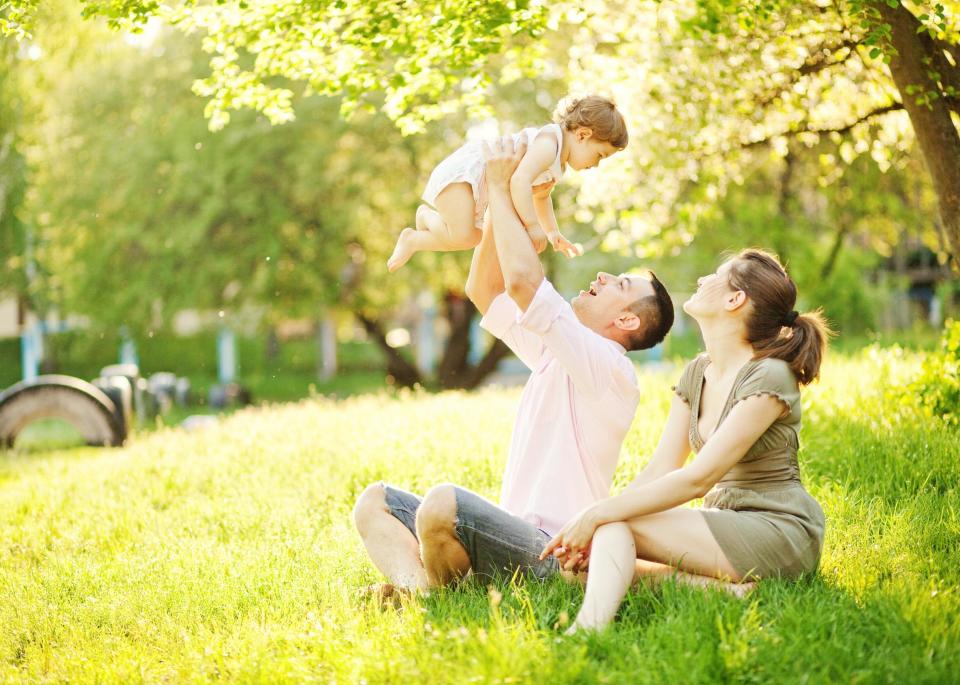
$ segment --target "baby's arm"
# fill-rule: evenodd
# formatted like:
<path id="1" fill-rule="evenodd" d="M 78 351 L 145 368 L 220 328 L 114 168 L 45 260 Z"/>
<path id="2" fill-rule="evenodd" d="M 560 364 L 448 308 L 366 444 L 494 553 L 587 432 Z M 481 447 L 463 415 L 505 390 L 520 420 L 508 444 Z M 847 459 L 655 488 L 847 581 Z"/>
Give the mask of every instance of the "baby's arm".
<path id="1" fill-rule="evenodd" d="M 541 228 L 544 232 L 551 244 L 555 243 L 556 236 L 560 235 L 560 231 L 554 211 L 551 194 L 552 187 L 542 190 L 536 188 L 532 194 L 534 207 L 536 216 Z"/>
<path id="2" fill-rule="evenodd" d="M 541 228 L 550 244 L 556 251 L 561 252 L 568 257 L 576 257 L 582 254 L 582 249 L 570 242 L 561 234 L 555 214 L 551 196 L 551 192 L 554 184 L 544 185 L 535 187 L 532 195 L 536 214 Z"/>
<path id="3" fill-rule="evenodd" d="M 525 154 L 511 179 L 510 186 L 512 199 L 517 213 L 525 227 L 529 227 L 538 223 L 538 214 L 535 207 L 533 195 L 532 183 L 540 174 L 551 166 L 557 155 L 557 143 L 556 138 L 546 135 L 539 135 L 535 140 L 531 141 Z M 545 231 L 549 227 L 541 226 Z"/>

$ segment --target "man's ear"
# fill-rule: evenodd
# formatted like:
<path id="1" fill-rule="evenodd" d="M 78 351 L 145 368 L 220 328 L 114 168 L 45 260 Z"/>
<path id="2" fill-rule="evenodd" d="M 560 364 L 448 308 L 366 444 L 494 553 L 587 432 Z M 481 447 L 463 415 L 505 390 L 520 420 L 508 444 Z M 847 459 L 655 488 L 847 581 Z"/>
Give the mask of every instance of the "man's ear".
<path id="1" fill-rule="evenodd" d="M 640 318 L 635 314 L 631 312 L 623 312 L 618 318 L 614 320 L 614 324 L 618 329 L 626 331 L 633 331 L 638 329 L 641 324 Z"/>
<path id="2" fill-rule="evenodd" d="M 588 140 L 593 136 L 593 130 L 587 127 L 581 127 L 577 129 L 576 134 L 577 139 L 582 142 Z"/>
<path id="3" fill-rule="evenodd" d="M 746 293 L 742 290 L 732 291 L 726 298 L 724 305 L 725 309 L 732 312 L 735 311 L 741 307 L 746 303 L 747 299 Z"/>

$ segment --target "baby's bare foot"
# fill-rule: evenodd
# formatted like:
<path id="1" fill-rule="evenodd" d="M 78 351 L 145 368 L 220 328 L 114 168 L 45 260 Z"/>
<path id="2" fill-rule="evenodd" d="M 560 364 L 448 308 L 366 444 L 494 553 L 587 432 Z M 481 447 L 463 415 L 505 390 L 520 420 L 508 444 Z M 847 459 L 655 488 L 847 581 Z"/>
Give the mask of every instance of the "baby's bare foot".
<path id="1" fill-rule="evenodd" d="M 388 271 L 393 272 L 402 267 L 410 258 L 415 253 L 412 238 L 416 230 L 408 227 L 402 231 L 392 254 L 387 263 Z"/>

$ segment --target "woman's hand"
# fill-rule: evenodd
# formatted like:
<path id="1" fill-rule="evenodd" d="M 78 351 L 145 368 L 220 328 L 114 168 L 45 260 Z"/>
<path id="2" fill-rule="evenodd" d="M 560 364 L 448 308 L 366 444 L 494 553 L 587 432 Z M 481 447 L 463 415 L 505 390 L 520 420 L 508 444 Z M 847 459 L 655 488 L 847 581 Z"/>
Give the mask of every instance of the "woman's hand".
<path id="1" fill-rule="evenodd" d="M 547 544 L 540 556 L 541 561 L 551 554 L 557 557 L 563 568 L 567 569 L 571 561 L 577 562 L 569 568 L 575 568 L 587 560 L 591 541 L 596 529 L 601 523 L 595 506 L 590 506 L 565 525 Z"/>

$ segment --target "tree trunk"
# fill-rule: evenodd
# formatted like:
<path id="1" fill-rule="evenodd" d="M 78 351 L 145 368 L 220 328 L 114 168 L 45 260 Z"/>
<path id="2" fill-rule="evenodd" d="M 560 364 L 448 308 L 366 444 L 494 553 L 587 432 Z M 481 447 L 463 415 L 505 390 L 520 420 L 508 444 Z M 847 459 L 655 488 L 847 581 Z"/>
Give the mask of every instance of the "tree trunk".
<path id="1" fill-rule="evenodd" d="M 470 300 L 462 296 L 448 295 L 447 300 L 448 306 L 447 313 L 451 331 L 437 378 L 444 389 L 475 389 L 488 376 L 494 371 L 501 360 L 510 354 L 509 348 L 500 340 L 496 340 L 480 361 L 472 367 L 468 362 L 470 350 L 472 324 L 478 312 Z"/>
<path id="2" fill-rule="evenodd" d="M 280 343 L 276 328 L 272 325 L 267 328 L 265 347 L 265 360 L 267 368 L 272 368 L 276 367 L 280 354 Z"/>
<path id="3" fill-rule="evenodd" d="M 401 356 L 396 349 L 387 344 L 386 337 L 381 325 L 377 322 L 362 315 L 358 314 L 358 318 L 365 329 L 387 356 L 387 371 L 394 379 L 397 384 L 404 387 L 411 387 L 418 383 L 422 383 L 422 378 L 417 368 Z"/>
<path id="4" fill-rule="evenodd" d="M 913 14 L 899 3 L 895 9 L 882 0 L 874 0 L 871 4 L 879 13 L 882 20 L 891 26 L 891 42 L 898 54 L 892 56 L 889 65 L 892 76 L 908 114 L 933 181 L 939 204 L 939 210 L 955 270 L 960 270 L 960 177 L 960 134 L 952 121 L 949 103 L 941 96 L 919 101 L 928 92 L 940 94 L 941 89 L 929 73 L 936 69 L 949 71 L 949 78 L 942 76 L 941 81 L 955 80 L 959 66 L 948 65 L 938 52 L 942 51 L 926 32 L 917 33 L 921 24 Z"/>
<path id="5" fill-rule="evenodd" d="M 502 341 L 496 340 L 477 365 L 469 365 L 470 337 L 471 324 L 478 313 L 472 302 L 462 296 L 447 295 L 447 316 L 450 322 L 450 333 L 438 371 L 436 379 L 442 389 L 474 389 L 495 370 L 500 361 L 511 353 L 509 349 Z M 357 315 L 367 332 L 387 355 L 388 373 L 393 376 L 398 385 L 408 387 L 425 382 L 418 369 L 400 355 L 397 350 L 387 345 L 385 335 L 379 322 Z"/>
<path id="6" fill-rule="evenodd" d="M 495 370 L 501 360 L 510 354 L 510 349 L 501 340 L 497 339 L 481 360 L 476 366 L 469 370 L 464 379 L 461 387 L 468 390 L 475 389 L 488 376 Z"/>
<path id="7" fill-rule="evenodd" d="M 462 387 L 462 380 L 465 372 L 469 370 L 468 357 L 470 349 L 470 332 L 473 319 L 476 312 L 475 306 L 466 297 L 453 293 L 447 293 L 445 300 L 446 316 L 449 323 L 450 332 L 443 355 L 437 371 L 437 379 L 443 388 L 457 388 Z"/>
<path id="8" fill-rule="evenodd" d="M 831 249 L 821 269 L 820 275 L 820 279 L 824 280 L 828 279 L 834 269 L 849 228 L 847 221 L 843 219 L 837 232 Z"/>

